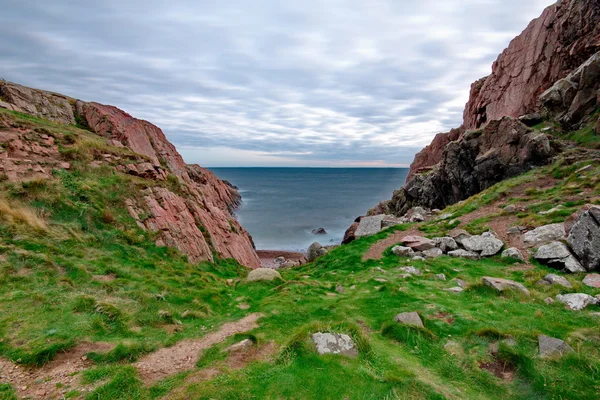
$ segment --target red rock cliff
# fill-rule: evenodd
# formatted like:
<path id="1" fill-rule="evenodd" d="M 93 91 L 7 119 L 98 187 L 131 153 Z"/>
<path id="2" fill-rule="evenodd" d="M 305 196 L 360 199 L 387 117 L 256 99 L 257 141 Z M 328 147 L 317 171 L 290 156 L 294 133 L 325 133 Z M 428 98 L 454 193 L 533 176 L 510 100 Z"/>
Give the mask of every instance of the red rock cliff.
<path id="1" fill-rule="evenodd" d="M 232 215 L 232 210 L 239 205 L 241 199 L 237 190 L 219 179 L 210 171 L 197 165 L 187 165 L 181 156 L 159 128 L 149 122 L 137 119 L 116 107 L 79 101 L 60 95 L 0 81 L 0 107 L 23 112 L 66 124 L 71 124 L 77 120 L 88 125 L 91 131 L 108 139 L 110 144 L 120 147 L 128 147 L 140 156 L 140 162 L 134 163 L 129 162 L 116 166 L 121 172 L 156 180 L 176 179 L 178 184 L 177 194 L 165 187 L 153 187 L 145 190 L 140 200 L 130 199 L 127 204 L 129 213 L 143 229 L 158 232 L 157 244 L 177 248 L 189 257 L 192 262 L 206 260 L 213 261 L 213 253 L 224 258 L 234 258 L 243 265 L 253 268 L 259 267 L 260 263 L 251 237 Z M 17 171 L 6 159 L 0 165 L 18 179 Z"/>
<path id="2" fill-rule="evenodd" d="M 468 129 L 478 128 L 489 121 L 499 119 L 505 116 L 518 117 L 538 110 L 538 96 L 554 84 L 558 80 L 563 78 L 600 49 L 600 0 L 561 0 L 545 9 L 540 17 L 532 21 L 520 35 L 512 40 L 493 65 L 491 75 L 474 83 L 471 88 L 470 99 L 464 112 L 464 127 Z"/>

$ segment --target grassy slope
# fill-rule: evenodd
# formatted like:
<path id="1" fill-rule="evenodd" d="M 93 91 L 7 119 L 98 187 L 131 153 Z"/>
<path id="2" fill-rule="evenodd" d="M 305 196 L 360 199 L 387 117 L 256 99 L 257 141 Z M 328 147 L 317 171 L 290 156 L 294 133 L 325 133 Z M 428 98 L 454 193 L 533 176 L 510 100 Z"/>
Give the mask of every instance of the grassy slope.
<path id="1" fill-rule="evenodd" d="M 64 139 L 65 128 L 27 117 L 2 112 L 3 116 L 25 125 L 42 127 L 64 142 L 63 150 L 73 162 L 72 171 L 55 172 L 53 180 L 22 185 L 1 183 L 4 202 L 17 218 L 0 217 L 0 355 L 24 364 L 40 365 L 52 358 L 57 351 L 69 348 L 82 341 L 103 341 L 120 345 L 111 353 L 90 355 L 98 366 L 83 373 L 84 380 L 103 383 L 89 398 L 115 399 L 186 398 L 211 399 L 280 398 L 309 399 L 426 399 L 459 398 L 520 399 L 597 398 L 600 387 L 600 332 L 590 310 L 571 313 L 558 304 L 545 305 L 544 298 L 560 293 L 556 287 L 535 287 L 534 282 L 550 270 L 540 266 L 524 272 L 503 259 L 472 261 L 443 258 L 410 264 L 425 271 L 424 276 L 402 279 L 396 268 L 409 262 L 387 253 L 382 260 L 360 261 L 363 253 L 392 229 L 335 250 L 315 263 L 282 272 L 285 282 L 246 284 L 245 270 L 229 260 L 192 265 L 173 250 L 153 246 L 151 236 L 139 230 L 123 208 L 124 200 L 151 183 L 116 173 L 112 167 L 92 168 L 86 166 L 96 147 L 111 151 L 102 141 L 79 129 L 67 128 L 78 140 Z M 185 372 L 145 389 L 129 363 L 143 354 L 188 337 L 199 337 L 222 324 L 256 311 L 266 314 L 253 334 L 259 343 L 274 341 L 281 348 L 273 362 L 256 362 L 241 370 L 225 372 L 209 382 L 186 384 Z M 521 218 L 535 225 L 557 217 L 538 217 L 538 203 L 549 202 L 549 194 L 562 200 L 586 188 L 599 195 L 598 170 L 584 179 L 573 175 L 576 166 L 556 165 L 502 183 L 450 210 L 459 216 L 498 199 L 517 201 L 506 196 L 509 188 L 554 172 L 564 180 L 549 192 L 528 191 L 533 207 Z M 350 333 L 360 345 L 359 358 L 317 357 L 307 342 L 309 334 L 320 329 Z M 494 360 L 487 347 L 507 335 L 518 341 L 516 346 L 501 345 L 498 358 L 516 370 L 514 381 L 505 382 L 478 366 Z M 537 358 L 537 335 L 541 333 L 568 340 L 577 352 L 554 361 Z M 514 293 L 499 295 L 480 285 L 480 277 L 487 275 L 505 277 L 521 281 L 533 291 L 530 299 Z M 390 323 L 396 313 L 417 310 L 424 319 L 426 330 L 407 329 Z M 224 362 L 217 351 L 240 339 L 234 336 L 205 354 L 201 361 L 202 368 L 219 366 Z M 441 290 L 455 285 L 450 279 L 462 278 L 472 285 L 459 295 Z M 569 276 L 576 292 L 596 293 L 580 283 L 581 277 Z M 443 347 L 449 341 L 457 342 L 461 350 L 452 356 Z M 442 222 L 427 224 L 432 234 L 449 228 Z M 14 397 L 9 385 L 0 385 L 0 399 Z M 111 281 L 97 281 L 93 276 L 112 274 L 117 278 Z M 433 279 L 436 273 L 445 273 L 448 282 Z M 337 283 L 346 287 L 343 294 L 334 292 Z M 435 318 L 448 315 L 454 319 L 451 323 Z M 240 303 L 250 304 L 249 311 L 237 308 Z M 566 204 L 571 212 L 580 203 Z"/>

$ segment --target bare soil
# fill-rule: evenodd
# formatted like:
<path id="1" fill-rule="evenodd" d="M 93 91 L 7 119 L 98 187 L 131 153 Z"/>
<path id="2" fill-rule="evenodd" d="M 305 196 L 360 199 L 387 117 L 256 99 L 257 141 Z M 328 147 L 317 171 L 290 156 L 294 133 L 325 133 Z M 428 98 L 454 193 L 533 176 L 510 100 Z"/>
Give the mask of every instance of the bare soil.
<path id="1" fill-rule="evenodd" d="M 279 269 L 281 264 L 275 263 L 275 259 L 279 257 L 283 257 L 288 260 L 299 262 L 302 264 L 306 263 L 305 254 L 296 252 L 283 251 L 273 250 L 257 250 L 256 252 L 260 260 L 262 268 Z"/>
<path id="2" fill-rule="evenodd" d="M 379 241 L 372 245 L 370 249 L 362 256 L 362 261 L 366 261 L 370 259 L 378 260 L 382 258 L 386 249 L 392 246 L 402 242 L 404 237 L 409 236 L 422 236 L 424 232 L 422 232 L 417 229 L 413 229 L 406 231 L 398 231 Z"/>

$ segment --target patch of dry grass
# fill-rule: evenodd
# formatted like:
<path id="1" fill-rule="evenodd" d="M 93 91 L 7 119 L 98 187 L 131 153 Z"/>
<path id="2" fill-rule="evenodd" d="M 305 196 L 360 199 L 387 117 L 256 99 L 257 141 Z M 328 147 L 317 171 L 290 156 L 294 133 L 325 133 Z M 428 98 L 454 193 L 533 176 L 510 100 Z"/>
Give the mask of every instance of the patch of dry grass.
<path id="1" fill-rule="evenodd" d="M 18 226 L 24 226 L 32 228 L 39 231 L 46 232 L 48 228 L 45 221 L 40 217 L 30 208 L 19 206 L 9 203 L 6 199 L 0 198 L 0 219 L 11 225 Z"/>

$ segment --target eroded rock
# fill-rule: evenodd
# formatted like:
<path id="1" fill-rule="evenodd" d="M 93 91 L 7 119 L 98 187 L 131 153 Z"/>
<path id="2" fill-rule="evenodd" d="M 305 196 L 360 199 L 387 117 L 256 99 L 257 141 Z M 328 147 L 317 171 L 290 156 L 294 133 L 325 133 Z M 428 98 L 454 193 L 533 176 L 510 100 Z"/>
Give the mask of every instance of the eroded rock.
<path id="1" fill-rule="evenodd" d="M 556 223 L 539 227 L 531 231 L 527 232 L 523 235 L 523 242 L 530 246 L 534 246 L 551 242 L 556 241 L 562 240 L 566 238 L 564 224 L 560 223 Z"/>
<path id="2" fill-rule="evenodd" d="M 600 207 L 594 206 L 585 211 L 573 225 L 571 229 L 567 240 L 570 248 L 586 270 L 590 271 L 600 269 Z"/>
<path id="3" fill-rule="evenodd" d="M 307 256 L 306 257 L 308 262 L 312 262 L 316 260 L 318 258 L 327 254 L 327 249 L 326 249 L 321 245 L 317 242 L 315 242 L 308 248 L 307 252 Z"/>
<path id="4" fill-rule="evenodd" d="M 573 293 L 569 294 L 556 295 L 556 299 L 558 301 L 564 303 L 569 310 L 578 311 L 583 309 L 590 305 L 598 304 L 598 299 L 589 295 L 582 293 Z"/>
<path id="5" fill-rule="evenodd" d="M 511 248 L 504 250 L 501 255 L 501 257 L 506 258 L 511 258 L 516 259 L 521 261 L 525 261 L 525 258 L 521 252 L 521 251 L 516 248 Z"/>
<path id="6" fill-rule="evenodd" d="M 500 292 L 503 292 L 507 290 L 515 290 L 520 292 L 528 296 L 530 295 L 529 291 L 525 287 L 525 286 L 520 283 L 510 280 L 502 278 L 484 277 L 483 276 L 482 281 L 485 285 L 490 287 Z"/>
<path id="7" fill-rule="evenodd" d="M 537 260 L 553 268 L 572 273 L 585 272 L 585 270 L 581 264 L 572 256 L 565 244 L 556 241 L 540 247 L 534 257 Z"/>
<path id="8" fill-rule="evenodd" d="M 348 356 L 350 357 L 354 357 L 358 356 L 358 351 L 351 337 L 347 334 L 343 334 L 324 332 L 313 333 L 311 337 L 317 352 L 321 355 L 331 354 Z"/>
<path id="9" fill-rule="evenodd" d="M 462 240 L 462 244 L 467 251 L 474 252 L 479 254 L 483 257 L 491 256 L 495 255 L 500 252 L 504 244 L 503 242 L 492 235 L 488 233 L 488 234 L 479 235 L 466 238 Z"/>
<path id="10" fill-rule="evenodd" d="M 407 236 L 402 239 L 404 246 L 409 247 L 415 251 L 421 251 L 429 250 L 435 247 L 435 243 L 431 240 L 420 236 Z"/>

